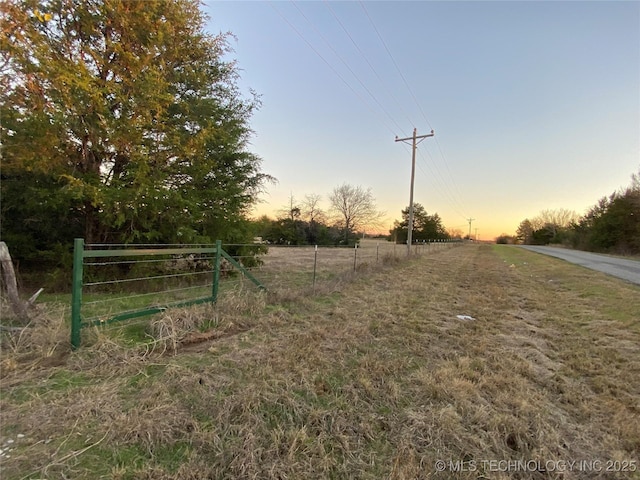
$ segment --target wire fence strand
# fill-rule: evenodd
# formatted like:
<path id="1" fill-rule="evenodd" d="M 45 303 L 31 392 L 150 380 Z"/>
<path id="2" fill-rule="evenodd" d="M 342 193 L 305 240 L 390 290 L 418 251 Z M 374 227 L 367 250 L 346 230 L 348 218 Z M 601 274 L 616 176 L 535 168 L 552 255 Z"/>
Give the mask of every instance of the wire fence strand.
<path id="1" fill-rule="evenodd" d="M 408 246 L 385 241 L 363 239 L 357 246 L 347 247 L 339 246 L 239 244 L 230 244 L 222 246 L 228 251 L 242 252 L 231 257 L 245 269 L 248 274 L 235 270 L 227 260 L 223 260 L 219 274 L 218 292 L 223 295 L 236 291 L 257 288 L 246 275 L 254 276 L 269 291 L 275 292 L 308 291 L 316 292 L 317 287 L 342 281 L 354 272 L 366 274 L 368 268 L 386 263 L 389 259 L 406 258 Z M 93 322 L 101 322 L 110 317 L 141 309 L 201 298 L 211 295 L 214 279 L 214 257 L 189 254 L 181 256 L 172 254 L 170 258 L 150 260 L 146 258 L 109 261 L 88 262 L 84 264 L 90 281 L 84 283 L 83 320 Z M 442 242 L 423 242 L 411 246 L 412 255 L 424 255 L 455 244 Z M 140 245 L 126 247 L 155 246 L 150 244 Z M 199 271 L 192 271 L 199 268 L 205 268 Z M 115 245 L 98 245 L 110 247 Z"/>

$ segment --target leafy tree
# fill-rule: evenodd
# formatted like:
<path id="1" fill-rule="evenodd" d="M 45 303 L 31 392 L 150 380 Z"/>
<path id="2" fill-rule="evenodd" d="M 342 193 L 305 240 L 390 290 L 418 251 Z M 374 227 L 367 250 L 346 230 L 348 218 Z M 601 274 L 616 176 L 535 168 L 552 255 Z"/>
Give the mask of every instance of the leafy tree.
<path id="1" fill-rule="evenodd" d="M 531 244 L 538 245 L 547 245 L 552 242 L 555 235 L 555 225 L 551 224 L 546 224 L 541 228 L 537 229 L 533 231 L 531 238 Z"/>
<path id="2" fill-rule="evenodd" d="M 259 104 L 258 97 L 242 98 L 236 84 L 238 73 L 235 64 L 221 59 L 229 50 L 228 35 L 211 36 L 203 31 L 204 19 L 196 0 L 148 0 L 143 2 L 122 0 L 7 0 L 2 4 L 3 14 L 1 46 L 2 90 L 0 113 L 2 120 L 2 226 L 8 244 L 30 236 L 39 239 L 24 247 L 30 250 L 52 250 L 56 243 L 68 244 L 80 231 L 87 242 L 186 242 L 236 238 L 248 232 L 244 217 L 269 176 L 260 171 L 260 159 L 247 150 L 250 134 L 249 119 Z M 18 224 L 27 218 L 26 227 Z"/>
<path id="3" fill-rule="evenodd" d="M 345 244 L 348 244 L 353 235 L 358 229 L 362 229 L 374 226 L 378 224 L 383 214 L 377 210 L 376 204 L 371 189 L 364 190 L 361 186 L 353 186 L 345 183 L 334 188 L 329 197 L 331 209 L 336 218 L 336 222 L 343 232 L 343 240 Z"/>
<path id="4" fill-rule="evenodd" d="M 430 215 L 426 212 L 424 206 L 419 203 L 414 203 L 413 233 L 412 237 L 414 241 L 424 241 L 440 239 L 448 239 L 450 237 L 443 225 L 441 219 L 437 213 Z M 409 214 L 409 206 L 401 211 L 402 217 L 402 221 L 394 221 L 394 228 L 389 232 L 397 243 L 406 243 L 408 236 Z"/>
<path id="5" fill-rule="evenodd" d="M 575 235 L 574 245 L 578 247 L 596 251 L 615 251 L 621 253 L 640 253 L 640 173 L 632 175 L 632 181 L 629 187 L 606 197 L 601 198 L 574 227 Z"/>
<path id="6" fill-rule="evenodd" d="M 516 238 L 518 242 L 527 245 L 532 243 L 533 237 L 534 228 L 531 221 L 528 219 L 524 219 L 520 224 L 516 232 Z"/>

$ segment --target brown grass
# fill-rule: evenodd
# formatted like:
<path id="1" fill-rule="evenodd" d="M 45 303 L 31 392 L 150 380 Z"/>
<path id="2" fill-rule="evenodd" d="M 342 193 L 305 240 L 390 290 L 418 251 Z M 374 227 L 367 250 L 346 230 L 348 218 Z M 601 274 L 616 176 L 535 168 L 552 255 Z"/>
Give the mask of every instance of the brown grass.
<path id="1" fill-rule="evenodd" d="M 414 479 L 419 478 L 564 479 L 639 478 L 637 472 L 608 473 L 595 470 L 609 461 L 636 461 L 640 450 L 640 359 L 640 288 L 565 263 L 511 247 L 469 246 L 426 255 L 359 275 L 335 289 L 317 295 L 232 297 L 215 309 L 168 311 L 154 321 L 155 332 L 147 343 L 129 347 L 111 338 L 94 338 L 88 347 L 65 357 L 61 366 L 17 367 L 4 375 L 2 387 L 0 445 L 15 440 L 0 457 L 3 478 L 367 478 Z M 584 466 L 582 471 L 547 472 L 530 468 L 537 462 L 542 465 L 573 461 L 602 461 Z M 498 461 L 519 461 L 528 469 L 501 471 Z M 437 472 L 437 459 L 447 462 L 445 472 Z M 188 342 L 192 335 L 205 335 L 201 342 Z M 459 320 L 456 315 L 471 315 L 475 320 Z M 455 465 L 468 471 L 450 471 Z"/>

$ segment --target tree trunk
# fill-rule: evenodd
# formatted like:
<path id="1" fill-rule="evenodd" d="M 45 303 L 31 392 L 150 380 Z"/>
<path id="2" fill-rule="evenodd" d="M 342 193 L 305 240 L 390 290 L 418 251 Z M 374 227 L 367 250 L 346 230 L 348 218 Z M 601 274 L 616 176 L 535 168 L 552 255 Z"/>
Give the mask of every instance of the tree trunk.
<path id="1" fill-rule="evenodd" d="M 20 320 L 25 321 L 28 319 L 27 308 L 27 303 L 21 301 L 19 297 L 16 279 L 12 261 L 9 252 L 8 248 L 4 242 L 0 242 L 0 264 L 2 268 L 2 273 L 3 279 L 7 293 L 8 299 L 15 314 Z"/>

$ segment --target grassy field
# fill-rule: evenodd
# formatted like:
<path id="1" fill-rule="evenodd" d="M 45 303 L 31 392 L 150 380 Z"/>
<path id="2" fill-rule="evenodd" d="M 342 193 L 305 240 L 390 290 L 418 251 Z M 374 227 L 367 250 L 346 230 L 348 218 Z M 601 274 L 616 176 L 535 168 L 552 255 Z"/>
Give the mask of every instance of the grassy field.
<path id="1" fill-rule="evenodd" d="M 312 294 L 282 293 L 227 295 L 218 306 L 169 311 L 154 317 L 146 327 L 149 341 L 135 344 L 95 331 L 85 347 L 72 354 L 66 351 L 66 328 L 54 319 L 41 320 L 41 327 L 5 342 L 1 355 L 2 395 L 0 402 L 0 472 L 3 479 L 69 478 L 158 479 L 423 479 L 638 479 L 640 465 L 640 288 L 588 270 L 510 246 L 468 245 L 428 253 L 409 261 L 386 261 Z"/>

